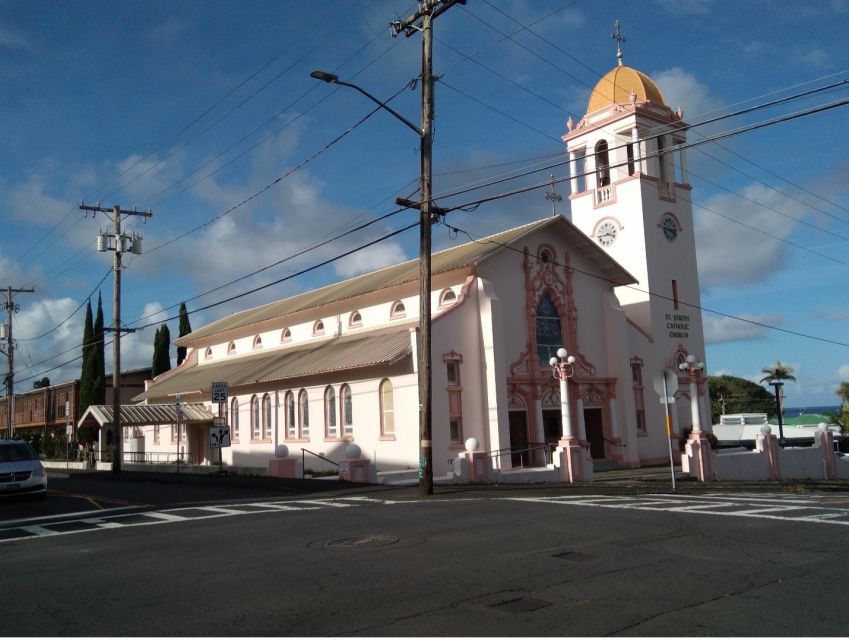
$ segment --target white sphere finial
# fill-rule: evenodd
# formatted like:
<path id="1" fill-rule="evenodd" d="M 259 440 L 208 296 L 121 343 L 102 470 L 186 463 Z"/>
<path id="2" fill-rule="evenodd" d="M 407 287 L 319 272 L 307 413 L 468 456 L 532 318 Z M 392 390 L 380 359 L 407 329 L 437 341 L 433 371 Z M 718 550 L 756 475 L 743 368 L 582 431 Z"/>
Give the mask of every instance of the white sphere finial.
<path id="1" fill-rule="evenodd" d="M 552 356 L 549 361 L 550 366 L 555 367 L 558 363 L 559 362 L 557 357 Z"/>
<path id="2" fill-rule="evenodd" d="M 479 446 L 479 441 L 474 437 L 469 437 L 465 442 L 465 447 L 467 452 L 471 453 L 477 450 Z"/>
<path id="3" fill-rule="evenodd" d="M 361 454 L 361 448 L 356 443 L 351 443 L 345 447 L 345 455 L 348 459 L 352 460 L 360 458 Z"/>
<path id="4" fill-rule="evenodd" d="M 691 365 L 696 362 L 696 357 L 693 355 L 691 354 L 686 357 L 686 359 L 687 363 L 691 364 Z"/>
<path id="5" fill-rule="evenodd" d="M 562 359 L 566 358 L 568 354 L 567 350 L 563 347 L 562 347 L 557 350 L 557 356 Z"/>
<path id="6" fill-rule="evenodd" d="M 766 424 L 762 426 L 760 430 L 762 434 L 766 435 L 770 435 L 772 430 L 770 425 Z"/>
<path id="7" fill-rule="evenodd" d="M 284 458 L 288 457 L 289 449 L 287 445 L 283 444 L 279 444 L 275 450 L 275 456 L 278 458 Z"/>

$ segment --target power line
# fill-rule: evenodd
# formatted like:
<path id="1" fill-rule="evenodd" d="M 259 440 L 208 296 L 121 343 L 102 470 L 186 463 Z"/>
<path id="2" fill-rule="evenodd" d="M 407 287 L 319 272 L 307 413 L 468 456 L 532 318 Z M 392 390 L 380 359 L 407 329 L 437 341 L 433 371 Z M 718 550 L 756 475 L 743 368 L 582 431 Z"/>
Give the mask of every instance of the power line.
<path id="1" fill-rule="evenodd" d="M 770 324 L 738 316 L 684 301 L 678 298 L 678 304 L 724 317 L 768 329 L 812 340 L 843 347 L 849 347 L 848 343 L 781 328 Z M 524 251 L 510 245 L 485 238 L 476 238 L 469 232 L 454 225 L 444 223 L 446 227 L 456 233 L 461 233 L 469 238 L 471 242 L 478 244 L 490 244 L 516 252 L 524 255 Z M 614 282 L 603 276 L 584 271 L 573 266 L 568 266 L 559 263 L 552 257 L 551 262 L 557 266 L 565 268 L 572 272 L 597 279 L 615 286 Z M 673 302 L 672 297 L 661 294 L 632 285 L 615 285 L 654 297 Z"/>

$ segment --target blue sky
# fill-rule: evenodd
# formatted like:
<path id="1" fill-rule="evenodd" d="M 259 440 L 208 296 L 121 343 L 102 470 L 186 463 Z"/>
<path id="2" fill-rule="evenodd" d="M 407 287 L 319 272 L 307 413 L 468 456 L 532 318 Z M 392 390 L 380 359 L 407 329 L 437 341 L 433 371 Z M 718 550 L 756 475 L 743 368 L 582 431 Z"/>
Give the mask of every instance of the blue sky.
<path id="1" fill-rule="evenodd" d="M 144 253 L 125 262 L 122 310 L 127 327 L 144 327 L 174 315 L 181 300 L 192 310 L 276 280 L 414 221 L 417 213 L 399 213 L 367 229 L 225 287 L 229 283 L 348 228 L 393 210 L 394 197 L 413 195 L 419 170 L 418 138 L 384 111 L 373 115 L 336 142 L 329 144 L 368 115 L 373 106 L 356 92 L 319 83 L 308 76 L 313 69 L 329 70 L 386 100 L 415 123 L 419 120 L 419 91 L 403 87 L 420 72 L 420 36 L 390 38 L 388 22 L 413 12 L 414 3 L 397 1 L 256 2 L 0 1 L 0 214 L 0 287 L 34 287 L 35 294 L 18 294 L 16 373 L 21 390 L 45 374 L 55 382 L 79 376 L 78 350 L 84 313 L 72 314 L 107 274 L 112 256 L 95 250 L 95 236 L 109 220 L 82 216 L 79 201 L 153 210 L 152 219 L 123 222 L 144 237 Z M 534 167 L 540 172 L 468 195 L 472 199 L 566 175 L 545 165 L 565 158 L 561 137 L 568 117 L 581 118 L 596 80 L 615 65 L 614 19 L 623 24 L 625 63 L 651 75 L 672 107 L 682 106 L 690 123 L 849 79 L 844 32 L 849 20 L 849 1 L 659 0 L 629 1 L 469 0 L 436 20 L 434 58 L 437 76 L 434 193 Z M 708 371 L 757 379 L 761 368 L 779 359 L 795 368 L 798 382 L 786 387 L 788 406 L 836 404 L 835 388 L 849 377 L 849 298 L 842 287 L 849 264 L 849 162 L 845 153 L 849 108 L 841 107 L 693 148 L 688 152 L 704 308 L 785 330 L 779 331 L 705 311 Z M 220 316 L 417 255 L 418 232 L 410 231 L 321 269 L 191 316 L 195 328 Z M 479 236 L 551 214 L 541 189 L 448 216 L 448 222 Z M 690 141 L 849 97 L 847 85 L 691 130 Z M 124 339 L 121 350 L 126 368 L 150 365 L 154 328 L 150 326 Z M 112 320 L 110 276 L 100 285 L 107 322 Z M 435 248 L 465 240 L 435 227 Z"/>

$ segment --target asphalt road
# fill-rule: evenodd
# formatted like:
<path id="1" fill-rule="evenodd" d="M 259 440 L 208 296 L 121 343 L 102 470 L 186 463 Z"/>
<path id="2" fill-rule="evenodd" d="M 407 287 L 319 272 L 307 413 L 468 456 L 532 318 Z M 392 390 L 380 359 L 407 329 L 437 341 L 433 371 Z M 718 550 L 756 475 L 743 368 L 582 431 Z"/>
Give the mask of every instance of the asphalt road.
<path id="1" fill-rule="evenodd" d="M 308 486 L 283 489 L 137 483 L 133 489 L 80 478 L 67 482 L 67 492 L 29 503 L 0 504 L 0 588 L 4 602 L 0 636 L 129 636 L 330 635 L 467 636 L 630 635 L 649 636 L 738 635 L 777 636 L 846 635 L 844 586 L 849 544 L 849 495 L 603 496 L 564 495 L 563 491 L 447 491 L 422 500 L 412 491 L 339 487 L 329 493 L 314 493 Z M 40 516 L 21 516 L 20 508 L 40 510 Z M 58 500 L 66 515 L 48 514 Z"/>

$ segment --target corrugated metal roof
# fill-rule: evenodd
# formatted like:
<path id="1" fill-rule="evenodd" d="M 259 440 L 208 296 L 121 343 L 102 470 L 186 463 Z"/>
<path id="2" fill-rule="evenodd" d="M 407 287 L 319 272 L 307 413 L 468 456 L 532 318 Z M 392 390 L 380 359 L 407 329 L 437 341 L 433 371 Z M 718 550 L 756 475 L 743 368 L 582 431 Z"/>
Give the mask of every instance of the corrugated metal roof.
<path id="1" fill-rule="evenodd" d="M 121 405 L 121 424 L 126 427 L 177 423 L 177 415 L 175 403 L 169 404 L 147 404 Z M 79 428 L 94 421 L 100 426 L 111 425 L 113 421 L 113 405 L 90 405 L 78 423 Z M 199 422 L 211 422 L 213 415 L 204 403 L 183 403 L 180 423 L 185 424 Z"/>
<path id="2" fill-rule="evenodd" d="M 410 333 L 415 324 L 407 323 L 400 326 L 378 331 L 332 338 L 318 342 L 286 348 L 256 353 L 249 356 L 232 358 L 215 363 L 197 365 L 183 371 L 179 371 L 152 386 L 134 399 L 171 397 L 177 393 L 204 392 L 209 394 L 212 382 L 225 381 L 230 388 L 248 384 L 301 377 L 343 370 L 347 370 L 383 364 L 392 364 L 412 352 Z"/>
<path id="3" fill-rule="evenodd" d="M 417 258 L 406 262 L 265 305 L 227 316 L 211 323 L 175 341 L 178 345 L 186 345 L 203 338 L 236 328 L 347 299 L 382 289 L 419 280 L 419 260 Z M 432 255 L 432 275 L 475 264 L 501 249 L 501 245 L 509 244 L 530 233 L 558 221 L 573 226 L 567 221 L 558 216 L 537 221 L 508 230 L 480 240 L 437 252 Z"/>

